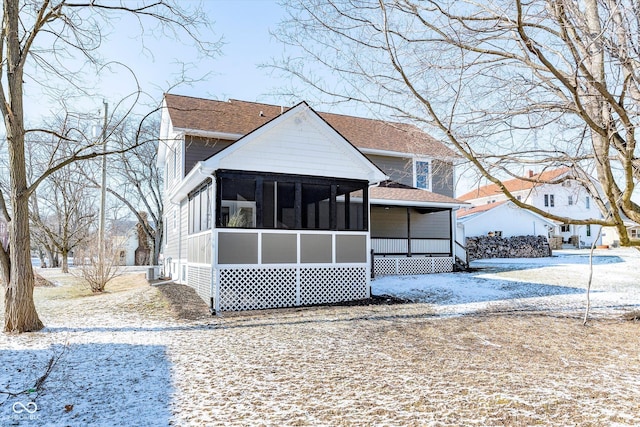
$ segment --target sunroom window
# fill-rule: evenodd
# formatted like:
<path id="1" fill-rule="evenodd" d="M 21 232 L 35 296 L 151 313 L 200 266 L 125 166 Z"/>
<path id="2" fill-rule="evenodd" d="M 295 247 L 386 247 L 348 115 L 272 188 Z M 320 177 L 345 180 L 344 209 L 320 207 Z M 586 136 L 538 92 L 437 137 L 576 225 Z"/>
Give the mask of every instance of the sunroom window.
<path id="1" fill-rule="evenodd" d="M 189 219 L 188 230 L 190 234 L 199 232 L 211 229 L 212 224 L 211 219 L 211 206 L 212 186 L 210 181 L 205 183 L 189 195 Z"/>
<path id="2" fill-rule="evenodd" d="M 368 222 L 366 215 L 366 197 L 368 185 L 367 181 L 357 181 L 319 177 L 299 176 L 280 174 L 262 174 L 251 172 L 219 171 L 217 175 L 219 200 L 219 213 L 216 220 L 217 227 L 228 227 L 279 229 L 348 230 L 366 230 Z"/>

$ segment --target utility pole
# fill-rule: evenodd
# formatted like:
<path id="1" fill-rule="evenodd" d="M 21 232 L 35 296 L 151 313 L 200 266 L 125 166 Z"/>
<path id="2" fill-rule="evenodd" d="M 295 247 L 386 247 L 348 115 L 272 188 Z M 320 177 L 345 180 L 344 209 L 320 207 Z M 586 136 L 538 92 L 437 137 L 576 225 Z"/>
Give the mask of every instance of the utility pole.
<path id="1" fill-rule="evenodd" d="M 104 118 L 101 136 L 103 153 L 102 160 L 101 195 L 99 225 L 98 248 L 98 260 L 100 268 L 103 266 L 105 253 L 105 231 L 106 209 L 106 160 L 107 142 L 106 138 L 107 132 L 108 104 L 104 99 L 103 101 L 104 109 Z"/>

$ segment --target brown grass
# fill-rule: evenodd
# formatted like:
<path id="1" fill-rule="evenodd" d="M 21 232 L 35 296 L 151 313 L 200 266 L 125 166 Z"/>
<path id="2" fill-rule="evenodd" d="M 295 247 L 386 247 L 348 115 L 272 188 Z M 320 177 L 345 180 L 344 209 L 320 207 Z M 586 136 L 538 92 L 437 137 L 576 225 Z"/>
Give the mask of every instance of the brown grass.
<path id="1" fill-rule="evenodd" d="M 532 426 L 568 426 L 640 425 L 640 324 L 617 315 L 593 320 L 585 327 L 579 314 L 573 317 L 551 312 L 490 312 L 458 317 L 437 317 L 428 304 L 414 304 L 319 307 L 230 314 L 177 322 L 172 313 L 189 310 L 190 288 L 174 287 L 169 291 L 149 286 L 141 275 L 120 277 L 99 296 L 78 285 L 36 289 L 37 305 L 45 323 L 81 329 L 48 336 L 47 340 L 66 342 L 107 341 L 111 339 L 164 345 L 171 368 L 172 423 L 176 425 L 279 425 Z M 90 327 L 109 325 L 105 332 Z M 154 326 L 138 332 L 136 327 Z"/>

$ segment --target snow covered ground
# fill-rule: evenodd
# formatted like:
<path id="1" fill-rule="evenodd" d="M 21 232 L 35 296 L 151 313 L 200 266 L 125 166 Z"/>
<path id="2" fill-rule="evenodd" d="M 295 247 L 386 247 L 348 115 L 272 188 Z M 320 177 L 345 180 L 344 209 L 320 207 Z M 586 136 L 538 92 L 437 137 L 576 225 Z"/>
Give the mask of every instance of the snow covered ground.
<path id="1" fill-rule="evenodd" d="M 175 320 L 160 293 L 136 276 L 130 276 L 130 285 L 113 288 L 95 297 L 64 286 L 36 289 L 36 305 L 46 327 L 43 331 L 16 336 L 0 335 L 0 426 L 37 426 L 386 425 L 638 425 L 640 421 L 640 362 L 637 323 L 619 321 L 620 313 L 640 308 L 640 252 L 631 250 L 599 251 L 595 260 L 592 300 L 596 317 L 603 320 L 583 329 L 577 315 L 584 308 L 589 259 L 585 251 L 567 251 L 549 259 L 475 261 L 476 272 L 379 278 L 372 283 L 374 294 L 390 294 L 413 300 L 416 304 L 307 308 L 231 314 L 198 321 Z M 36 386 L 50 362 L 54 363 L 40 387 Z M 40 271 L 58 281 L 55 270 Z M 529 310 L 550 315 L 524 315 Z"/>
<path id="2" fill-rule="evenodd" d="M 391 276 L 378 278 L 372 282 L 372 293 L 377 295 L 386 294 L 400 297 L 412 301 L 433 304 L 436 311 L 442 314 L 461 314 L 490 309 L 527 309 L 572 311 L 583 310 L 586 305 L 586 291 L 589 278 L 590 251 L 586 250 L 563 250 L 554 252 L 554 256 L 546 258 L 490 259 L 472 261 L 471 266 L 475 271 L 464 273 L 451 273 L 416 276 Z M 610 315 L 614 312 L 640 306 L 640 252 L 632 249 L 596 250 L 593 257 L 593 276 L 590 297 L 593 315 Z"/>

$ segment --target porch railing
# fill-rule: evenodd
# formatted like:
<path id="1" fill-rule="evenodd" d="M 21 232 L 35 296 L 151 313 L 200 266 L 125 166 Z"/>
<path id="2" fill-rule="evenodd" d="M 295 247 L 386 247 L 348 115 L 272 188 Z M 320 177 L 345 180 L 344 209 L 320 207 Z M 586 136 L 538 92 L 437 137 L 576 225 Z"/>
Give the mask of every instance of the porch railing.
<path id="1" fill-rule="evenodd" d="M 411 250 L 409 252 L 409 239 L 405 238 L 371 238 L 371 249 L 375 255 L 406 255 L 410 254 L 421 255 L 429 254 L 440 255 L 451 255 L 451 239 L 437 239 L 415 238 L 410 238 Z"/>

